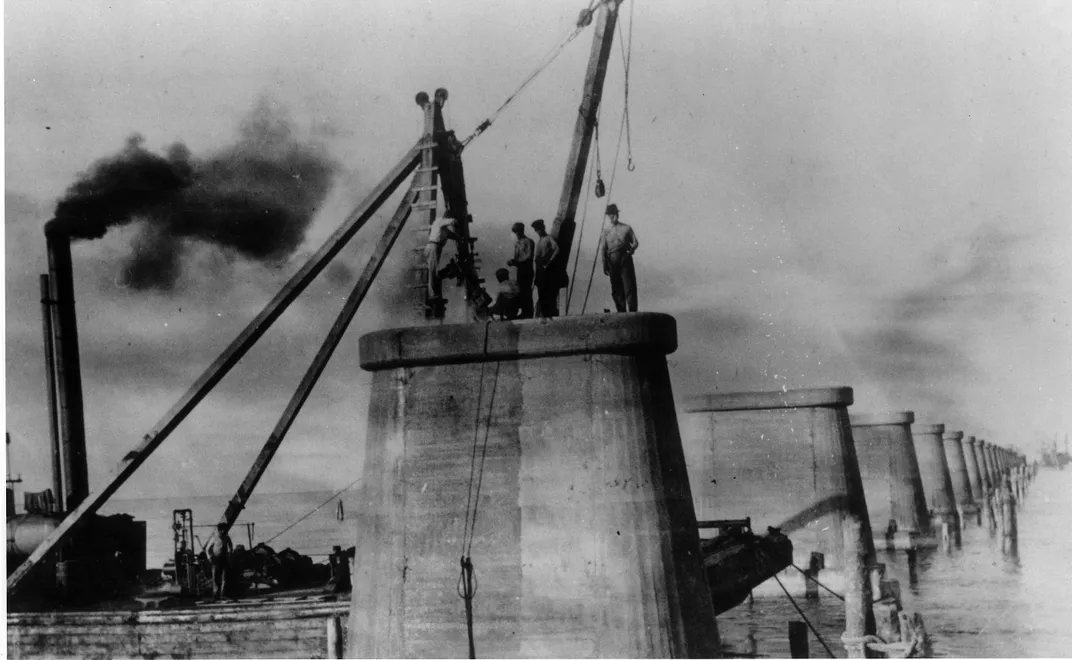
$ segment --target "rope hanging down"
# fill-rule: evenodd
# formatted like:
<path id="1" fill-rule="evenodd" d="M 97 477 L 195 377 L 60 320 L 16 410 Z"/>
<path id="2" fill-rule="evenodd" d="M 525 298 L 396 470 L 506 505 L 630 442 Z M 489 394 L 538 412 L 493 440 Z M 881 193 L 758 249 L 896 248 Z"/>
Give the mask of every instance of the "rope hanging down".
<path id="1" fill-rule="evenodd" d="M 479 444 L 479 433 L 484 385 L 486 361 L 482 361 L 478 390 L 474 428 L 474 432 L 465 520 L 463 527 L 462 552 L 460 560 L 460 574 L 457 586 L 458 595 L 465 601 L 466 621 L 470 658 L 475 658 L 475 646 L 472 601 L 479 587 L 471 557 L 471 549 L 474 538 L 488 442 L 501 363 L 497 360 L 491 389 L 483 442 L 478 469 L 477 464 L 477 448 Z M 488 320 L 485 325 L 483 355 L 488 356 L 489 329 L 492 321 Z"/>
<path id="2" fill-rule="evenodd" d="M 479 124 L 473 132 L 460 143 L 463 148 L 489 128 L 492 124 L 512 101 L 541 73 L 558 57 L 568 44 L 574 40 L 592 20 L 592 13 L 601 0 L 590 0 L 588 7 L 582 10 L 575 26 L 566 37 L 553 48 L 531 74 L 525 78 L 522 82 L 491 115 Z"/>
<path id="3" fill-rule="evenodd" d="M 574 289 L 576 282 L 576 274 L 579 264 L 580 255 L 583 250 L 581 248 L 588 211 L 588 205 L 593 191 L 591 185 L 592 175 L 592 171 L 589 169 L 587 181 L 585 185 L 586 192 L 584 203 L 582 209 L 581 219 L 576 240 L 579 247 L 574 256 L 574 262 L 569 278 L 569 287 L 567 291 L 565 309 L 564 315 L 568 315 Z M 602 185 L 599 170 L 598 124 L 598 117 L 597 115 L 595 140 L 593 146 L 595 150 L 597 167 L 596 170 L 596 176 L 597 186 Z"/>
<path id="4" fill-rule="evenodd" d="M 590 272 L 584 300 L 582 306 L 581 314 L 585 312 L 590 295 L 593 282 L 596 265 L 599 261 L 599 250 L 603 240 L 603 235 L 606 224 L 606 215 L 605 214 L 601 223 L 600 232 Z M 622 139 L 625 125 L 625 116 L 623 115 L 619 133 L 617 146 L 609 184 L 607 188 L 607 200 L 612 200 L 612 193 L 615 181 Z"/>
<path id="5" fill-rule="evenodd" d="M 608 203 L 613 199 L 612 195 L 620 153 L 623 134 L 627 140 L 627 164 L 626 169 L 631 172 L 635 170 L 635 166 L 632 161 L 631 142 L 629 135 L 629 114 L 628 95 L 631 58 L 634 1 L 630 5 L 630 21 L 628 42 L 622 35 L 620 21 L 617 27 L 619 31 L 619 42 L 623 60 L 625 97 L 621 121 L 610 181 L 607 187 L 606 196 Z M 601 223 L 599 236 L 589 276 L 581 312 L 585 313 L 593 284 L 596 265 L 599 260 L 599 250 L 602 243 L 604 230 L 606 225 L 606 218 L 605 213 Z"/>
<path id="6" fill-rule="evenodd" d="M 622 33 L 621 22 L 617 24 L 623 59 L 624 81 L 624 117 L 627 147 L 627 171 L 633 172 L 635 168 L 632 157 L 629 103 L 629 86 L 632 45 L 632 34 L 634 22 L 633 18 L 635 6 L 635 0 L 630 5 L 629 37 L 627 44 Z"/>

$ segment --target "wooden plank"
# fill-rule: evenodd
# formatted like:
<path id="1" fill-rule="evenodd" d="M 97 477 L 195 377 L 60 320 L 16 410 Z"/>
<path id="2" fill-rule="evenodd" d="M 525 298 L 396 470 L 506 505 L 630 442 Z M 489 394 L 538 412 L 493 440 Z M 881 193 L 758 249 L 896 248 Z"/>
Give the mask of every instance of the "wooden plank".
<path id="1" fill-rule="evenodd" d="M 50 626 L 83 627 L 101 626 L 150 625 L 196 623 L 200 625 L 221 621 L 272 621 L 294 619 L 309 619 L 324 618 L 349 611 L 349 603 L 341 601 L 309 604 L 294 603 L 283 606 L 273 604 L 269 606 L 236 607 L 224 610 L 183 609 L 175 610 L 150 610 L 131 612 L 50 612 L 9 614 L 7 620 L 8 629 L 35 628 Z"/>
<path id="2" fill-rule="evenodd" d="M 413 170 L 418 163 L 423 142 L 419 141 L 363 201 L 321 247 L 283 287 L 258 315 L 208 368 L 153 429 L 120 462 L 113 477 L 102 490 L 90 494 L 7 579 L 8 595 L 17 592 L 26 575 L 47 555 L 108 500 L 208 393 L 231 369 L 293 301 L 317 276 Z"/>
<path id="3" fill-rule="evenodd" d="M 404 196 L 390 221 L 321 346 L 238 490 L 229 503 L 220 521 L 230 528 L 241 513 L 297 416 L 323 372 L 392 248 L 400 235 L 411 212 L 410 207 L 417 194 L 411 189 Z"/>
<path id="4" fill-rule="evenodd" d="M 560 199 L 555 219 L 549 233 L 558 243 L 560 252 L 555 270 L 558 274 L 564 274 L 567 270 L 576 225 L 575 220 L 576 211 L 583 184 L 587 161 L 606 74 L 607 64 L 611 50 L 620 0 L 611 0 L 602 3 L 585 77 L 583 98 L 576 123 Z"/>

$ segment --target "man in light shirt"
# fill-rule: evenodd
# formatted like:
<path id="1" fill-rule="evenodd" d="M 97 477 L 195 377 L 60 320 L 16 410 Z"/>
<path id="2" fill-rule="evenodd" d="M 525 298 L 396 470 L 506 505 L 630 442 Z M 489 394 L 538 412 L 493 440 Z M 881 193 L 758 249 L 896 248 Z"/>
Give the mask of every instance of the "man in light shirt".
<path id="1" fill-rule="evenodd" d="M 494 303 L 489 309 L 489 313 L 506 321 L 518 319 L 521 311 L 521 305 L 522 293 L 517 282 L 509 278 L 509 269 L 501 268 L 496 271 L 496 278 L 500 285 L 500 289 Z"/>
<path id="2" fill-rule="evenodd" d="M 425 248 L 425 256 L 428 273 L 428 291 L 427 296 L 430 302 L 442 299 L 442 284 L 439 274 L 439 263 L 442 251 L 448 239 L 456 239 L 455 226 L 455 220 L 448 212 L 430 224 L 428 242 Z"/>
<path id="3" fill-rule="evenodd" d="M 233 549 L 233 543 L 228 534 L 228 526 L 224 523 L 218 523 L 216 534 L 210 542 L 207 548 L 207 553 L 212 565 L 214 589 L 214 598 L 218 599 L 223 595 L 226 585 L 226 578 Z"/>
<path id="4" fill-rule="evenodd" d="M 604 230 L 602 241 L 603 272 L 611 279 L 612 295 L 617 312 L 636 312 L 638 307 L 636 281 L 632 255 L 638 247 L 638 241 L 630 225 L 619 222 L 619 210 L 615 203 L 607 206 L 606 214 L 610 221 L 610 226 Z"/>

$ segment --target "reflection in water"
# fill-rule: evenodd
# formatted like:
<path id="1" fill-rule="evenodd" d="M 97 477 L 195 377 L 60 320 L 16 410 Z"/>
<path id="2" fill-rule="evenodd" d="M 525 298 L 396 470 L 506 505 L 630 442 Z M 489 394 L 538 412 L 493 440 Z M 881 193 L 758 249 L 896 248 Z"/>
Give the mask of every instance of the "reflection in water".
<path id="1" fill-rule="evenodd" d="M 1003 537 L 999 529 L 969 524 L 963 531 L 962 547 L 947 555 L 944 551 L 918 552 L 912 581 L 905 553 L 879 553 L 879 561 L 886 563 L 888 576 L 901 582 L 905 610 L 921 613 L 932 640 L 935 657 L 1064 657 L 1072 651 L 1072 603 L 1065 595 L 1072 583 L 1072 489 L 1072 471 L 1042 471 L 1030 488 L 1022 507 L 1018 509 L 1018 539 L 1008 552 L 1002 553 Z M 750 609 L 746 604 L 718 616 L 719 630 L 728 652 L 753 657 L 790 657 L 786 622 L 801 619 L 785 597 L 758 597 Z M 833 651 L 844 657 L 839 637 L 844 629 L 843 603 L 824 593 L 818 601 L 798 599 L 799 605 Z M 810 657 L 828 657 L 821 645 L 810 635 Z"/>

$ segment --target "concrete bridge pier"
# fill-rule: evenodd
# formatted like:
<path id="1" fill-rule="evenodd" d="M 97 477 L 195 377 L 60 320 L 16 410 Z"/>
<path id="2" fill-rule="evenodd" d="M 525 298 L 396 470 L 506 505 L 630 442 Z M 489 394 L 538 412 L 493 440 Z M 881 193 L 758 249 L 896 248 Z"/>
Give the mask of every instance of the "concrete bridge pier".
<path id="1" fill-rule="evenodd" d="M 969 485 L 973 502 L 976 508 L 976 512 L 975 521 L 977 525 L 982 525 L 982 515 L 984 494 L 981 476 L 976 457 L 975 446 L 976 440 L 974 436 L 966 436 L 961 439 L 963 453 Z"/>
<path id="2" fill-rule="evenodd" d="M 971 489 L 966 460 L 962 445 L 964 432 L 953 430 L 944 432 L 942 437 L 959 519 L 962 527 L 966 526 L 966 521 L 970 518 L 978 519 L 978 508 L 975 502 Z"/>
<path id="3" fill-rule="evenodd" d="M 944 529 L 947 538 L 956 545 L 960 545 L 960 526 L 956 510 L 956 502 L 942 438 L 945 429 L 943 424 L 912 424 L 911 431 L 919 463 L 924 488 L 931 514 L 932 524 L 936 532 L 940 532 Z"/>
<path id="4" fill-rule="evenodd" d="M 843 585 L 846 611 L 846 639 L 858 639 L 875 631 L 868 569 L 874 562 L 874 546 L 860 471 L 847 411 L 853 400 L 851 387 L 715 394 L 686 398 L 684 426 L 686 454 L 698 519 L 709 520 L 751 517 L 754 530 L 763 531 L 769 526 L 780 528 L 794 543 L 794 564 L 805 567 L 813 551 L 826 556 L 826 567 L 838 576 L 832 583 Z M 862 646 L 854 641 L 849 655 L 861 653 Z"/>
<path id="5" fill-rule="evenodd" d="M 347 657 L 466 657 L 471 642 L 477 657 L 719 657 L 720 647 L 712 602 L 703 571 L 696 523 L 665 356 L 677 347 L 676 321 L 664 314 L 636 313 L 497 323 L 410 327 L 371 333 L 360 338 L 361 367 L 374 373 L 361 490 Z"/>
<path id="6" fill-rule="evenodd" d="M 932 530 L 919 466 L 910 431 L 914 416 L 911 411 L 900 412 L 850 415 L 853 437 L 859 463 L 873 536 L 877 545 L 888 550 L 908 550 L 934 544 L 935 540 Z"/>

